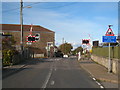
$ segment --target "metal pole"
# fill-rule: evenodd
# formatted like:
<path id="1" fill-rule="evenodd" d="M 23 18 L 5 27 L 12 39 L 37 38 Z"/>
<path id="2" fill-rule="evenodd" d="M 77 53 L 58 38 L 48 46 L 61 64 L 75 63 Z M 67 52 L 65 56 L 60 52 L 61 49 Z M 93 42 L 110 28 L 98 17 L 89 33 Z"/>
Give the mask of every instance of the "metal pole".
<path id="1" fill-rule="evenodd" d="M 22 14 L 23 6 L 23 1 L 21 0 L 20 5 L 20 18 L 21 30 L 21 40 L 20 38 L 21 51 L 23 54 L 23 12 Z"/>
<path id="2" fill-rule="evenodd" d="M 111 70 L 111 63 L 110 52 L 110 42 L 109 45 L 109 55 L 108 66 L 108 71 L 110 74 Z"/>
<path id="3" fill-rule="evenodd" d="M 62 44 L 64 44 L 64 37 L 62 40 Z"/>

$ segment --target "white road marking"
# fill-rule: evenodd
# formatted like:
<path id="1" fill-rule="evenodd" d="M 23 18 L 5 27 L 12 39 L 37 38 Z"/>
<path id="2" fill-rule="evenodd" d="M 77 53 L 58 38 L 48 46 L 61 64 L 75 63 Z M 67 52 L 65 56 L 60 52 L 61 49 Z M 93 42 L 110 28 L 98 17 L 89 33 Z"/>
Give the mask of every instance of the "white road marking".
<path id="1" fill-rule="evenodd" d="M 100 86 L 100 88 L 105 88 L 102 86 Z"/>
<path id="2" fill-rule="evenodd" d="M 54 70 L 56 71 L 58 69 L 55 68 Z"/>
<path id="3" fill-rule="evenodd" d="M 40 88 L 46 88 L 47 85 L 49 81 L 52 74 L 53 69 L 51 68 L 47 77 L 46 78 L 46 79 L 42 87 Z M 52 66 L 53 68 L 53 65 Z"/>
<path id="4" fill-rule="evenodd" d="M 100 83 L 96 81 L 97 84 L 100 85 L 102 85 Z"/>
<path id="5" fill-rule="evenodd" d="M 99 88 L 105 88 L 95 79 L 97 78 L 91 78 L 101 87 Z"/>
<path id="6" fill-rule="evenodd" d="M 94 77 L 93 80 L 96 80 Z"/>
<path id="7" fill-rule="evenodd" d="M 51 81 L 50 85 L 54 85 L 55 83 L 55 81 Z"/>

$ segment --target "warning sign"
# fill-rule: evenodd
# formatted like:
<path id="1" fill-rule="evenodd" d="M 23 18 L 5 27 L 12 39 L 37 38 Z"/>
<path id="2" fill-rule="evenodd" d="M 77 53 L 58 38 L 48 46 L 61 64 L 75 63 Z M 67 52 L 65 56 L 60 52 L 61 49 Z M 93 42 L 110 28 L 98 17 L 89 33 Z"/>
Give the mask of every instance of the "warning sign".
<path id="1" fill-rule="evenodd" d="M 106 36 L 114 36 L 114 34 L 111 28 L 109 28 L 113 25 L 109 25 L 109 27 L 105 35 Z"/>

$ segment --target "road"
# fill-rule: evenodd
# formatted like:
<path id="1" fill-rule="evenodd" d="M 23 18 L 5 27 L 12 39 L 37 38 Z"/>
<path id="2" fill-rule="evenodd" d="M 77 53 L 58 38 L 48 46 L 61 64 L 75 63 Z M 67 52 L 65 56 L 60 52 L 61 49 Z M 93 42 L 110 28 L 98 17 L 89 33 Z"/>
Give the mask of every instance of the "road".
<path id="1" fill-rule="evenodd" d="M 44 60 L 38 59 L 32 60 L 30 63 L 18 72 L 15 73 L 3 79 L 3 88 L 99 88 L 99 87 L 91 77 L 90 74 L 89 74 L 80 67 L 79 63 L 76 58 L 53 58 L 49 59 L 42 59 Z"/>

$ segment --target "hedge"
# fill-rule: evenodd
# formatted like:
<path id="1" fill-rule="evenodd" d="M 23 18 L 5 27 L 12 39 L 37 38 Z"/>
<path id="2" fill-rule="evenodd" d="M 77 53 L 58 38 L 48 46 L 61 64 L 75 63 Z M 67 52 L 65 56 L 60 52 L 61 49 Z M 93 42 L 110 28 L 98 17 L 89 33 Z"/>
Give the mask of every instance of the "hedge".
<path id="1" fill-rule="evenodd" d="M 7 50 L 8 49 L 2 51 L 3 61 L 3 66 L 11 65 L 13 63 L 12 59 L 15 54 L 17 54 L 19 53 L 15 50 L 9 50 L 11 49 Z"/>
<path id="2" fill-rule="evenodd" d="M 108 57 L 109 53 L 109 47 L 96 47 L 92 48 L 92 54 L 95 55 L 104 57 Z M 120 59 L 120 47 L 110 47 L 111 53 L 111 58 L 115 58 Z"/>

